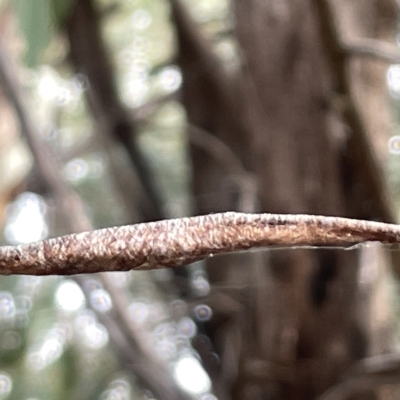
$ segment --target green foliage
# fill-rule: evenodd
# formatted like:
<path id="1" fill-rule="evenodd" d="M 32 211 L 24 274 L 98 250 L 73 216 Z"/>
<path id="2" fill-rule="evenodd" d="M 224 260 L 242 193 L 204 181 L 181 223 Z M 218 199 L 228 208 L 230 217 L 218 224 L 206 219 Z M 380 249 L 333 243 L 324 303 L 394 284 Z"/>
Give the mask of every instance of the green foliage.
<path id="1" fill-rule="evenodd" d="M 13 2 L 18 20 L 20 29 L 23 34 L 27 44 L 27 49 L 25 55 L 25 62 L 29 67 L 33 67 L 38 64 L 40 53 L 49 44 L 51 33 L 51 20 L 47 0 L 37 0 L 33 1 L 29 0 L 16 0 Z"/>
<path id="2" fill-rule="evenodd" d="M 54 25 L 60 29 L 63 25 L 67 17 L 73 3 L 73 0 L 47 0 L 48 2 L 49 9 L 52 11 L 53 15 L 53 19 Z"/>
<path id="3" fill-rule="evenodd" d="M 25 55 L 25 62 L 27 66 L 33 68 L 39 64 L 41 54 L 48 44 L 56 31 L 61 28 L 66 16 L 72 5 L 72 0 L 14 0 L 13 3 L 20 29 L 25 39 L 27 47 Z"/>

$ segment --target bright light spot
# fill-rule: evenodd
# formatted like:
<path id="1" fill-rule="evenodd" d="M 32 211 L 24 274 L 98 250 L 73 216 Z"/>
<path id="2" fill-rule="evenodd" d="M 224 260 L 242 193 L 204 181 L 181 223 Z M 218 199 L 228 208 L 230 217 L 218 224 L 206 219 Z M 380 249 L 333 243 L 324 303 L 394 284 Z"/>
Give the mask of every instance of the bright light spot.
<path id="1" fill-rule="evenodd" d="M 133 13 L 132 18 L 132 24 L 135 29 L 140 30 L 144 30 L 149 27 L 152 21 L 152 17 L 151 17 L 150 13 L 143 9 L 138 9 Z"/>
<path id="2" fill-rule="evenodd" d="M 201 305 L 197 305 L 194 309 L 194 313 L 196 320 L 204 322 L 210 320 L 212 317 L 212 311 L 210 307 L 208 305 L 204 304 L 199 304 Z"/>
<path id="3" fill-rule="evenodd" d="M 122 87 L 122 94 L 123 98 L 127 105 L 131 107 L 135 107 L 141 105 L 145 101 L 148 91 L 149 91 L 148 76 L 150 68 L 150 65 L 147 59 L 143 58 L 136 58 L 135 62 L 131 64 L 129 69 L 126 74 L 124 78 L 124 84 Z"/>
<path id="4" fill-rule="evenodd" d="M 106 391 L 101 395 L 100 399 L 103 400 L 129 400 L 132 398 L 131 395 L 131 388 L 129 384 L 129 383 L 122 379 L 115 379 L 110 385 L 110 389 Z"/>
<path id="5" fill-rule="evenodd" d="M 169 359 L 174 356 L 176 355 L 177 349 L 177 343 L 175 338 L 162 338 L 156 345 L 156 351 L 159 356 L 160 357 L 164 359 Z"/>
<path id="6" fill-rule="evenodd" d="M 51 100 L 55 99 L 58 93 L 59 89 L 58 81 L 56 75 L 49 70 L 48 69 L 40 79 L 38 86 L 38 90 L 39 94 L 43 99 L 53 101 Z"/>
<path id="7" fill-rule="evenodd" d="M 389 89 L 391 95 L 395 98 L 399 98 L 400 96 L 400 65 L 393 65 L 389 67 L 387 74 L 387 82 Z"/>
<path id="8" fill-rule="evenodd" d="M 172 91 L 177 90 L 180 86 L 182 82 L 182 76 L 180 71 L 179 68 L 172 66 L 164 68 L 159 77 L 160 84 L 164 89 L 168 91 Z"/>
<path id="9" fill-rule="evenodd" d="M 0 398 L 3 399 L 7 397 L 10 393 L 12 389 L 12 380 L 10 376 L 4 372 L 0 372 Z"/>
<path id="10" fill-rule="evenodd" d="M 185 356 L 177 361 L 174 367 L 174 375 L 177 382 L 181 388 L 194 395 L 198 395 L 210 391 L 211 387 L 211 382 L 209 377 L 204 370 L 197 359 L 191 356 Z"/>
<path id="11" fill-rule="evenodd" d="M 45 219 L 46 204 L 41 197 L 33 193 L 25 192 L 18 197 L 7 210 L 8 216 L 8 222 L 5 228 L 5 235 L 7 240 L 11 243 L 15 244 L 24 243 L 28 243 L 44 239 L 47 235 L 48 231 Z"/>
<path id="12" fill-rule="evenodd" d="M 42 68 L 39 82 L 37 88 L 39 96 L 44 100 L 52 102 L 57 105 L 61 106 L 76 100 L 81 96 L 82 90 L 78 88 L 75 82 L 62 79 L 55 71 L 50 68 Z"/>
<path id="13" fill-rule="evenodd" d="M 42 345 L 33 351 L 29 353 L 27 360 L 29 368 L 36 371 L 41 370 L 51 364 L 55 361 L 62 355 L 67 338 L 67 330 L 62 327 L 56 327 L 48 332 Z"/>
<path id="14" fill-rule="evenodd" d="M 85 310 L 79 314 L 75 321 L 75 332 L 79 335 L 81 339 L 81 343 L 87 347 L 93 349 L 98 349 L 102 347 L 107 344 L 109 339 L 107 329 L 106 331 L 105 327 L 97 322 L 96 317 L 93 311 L 89 310 Z"/>
<path id="15" fill-rule="evenodd" d="M 71 102 L 73 100 L 74 100 L 72 93 L 68 85 L 64 84 L 59 86 L 56 96 L 54 98 L 54 103 L 60 106 L 64 105 Z"/>
<path id="16" fill-rule="evenodd" d="M 388 148 L 390 153 L 392 154 L 399 155 L 400 153 L 400 136 L 394 136 L 390 138 L 388 142 Z"/>
<path id="17" fill-rule="evenodd" d="M 112 301 L 110 296 L 108 292 L 103 289 L 98 289 L 90 293 L 90 300 L 92 307 L 96 310 L 101 312 L 105 312 L 109 311 L 112 307 Z"/>
<path id="18" fill-rule="evenodd" d="M 177 329 L 178 333 L 179 334 L 183 336 L 189 338 L 191 338 L 196 335 L 197 329 L 196 325 L 192 319 L 188 317 L 183 317 L 178 323 Z"/>
<path id="19" fill-rule="evenodd" d="M 78 284 L 70 280 L 68 280 L 63 282 L 59 285 L 55 294 L 55 299 L 58 307 L 63 310 L 71 312 L 76 311 L 83 307 L 85 304 L 85 298 L 83 293 Z"/>
<path id="20" fill-rule="evenodd" d="M 142 105 L 144 102 L 149 89 L 147 82 L 141 80 L 135 79 L 137 80 L 132 80 L 127 83 L 124 87 L 123 98 L 125 102 L 128 106 L 133 108 Z"/>
<path id="21" fill-rule="evenodd" d="M 0 292 L 0 318 L 2 319 L 6 319 L 11 318 L 15 316 L 15 306 L 14 299 L 11 293 L 9 292 Z"/>
<path id="22" fill-rule="evenodd" d="M 142 323 L 145 321 L 149 314 L 149 308 L 145 303 L 139 302 L 134 302 L 130 304 L 129 309 L 129 314 L 132 320 L 138 323 Z"/>
<path id="23" fill-rule="evenodd" d="M 200 400 L 218 400 L 218 398 L 214 395 L 210 393 L 208 393 L 200 397 Z"/>
<path id="24" fill-rule="evenodd" d="M 66 179 L 72 182 L 77 182 L 87 177 L 89 170 L 89 166 L 87 162 L 83 159 L 79 158 L 77 158 L 68 162 L 64 168 L 63 169 L 63 174 Z"/>
<path id="25" fill-rule="evenodd" d="M 107 329 L 102 325 L 98 323 L 91 325 L 87 326 L 84 332 L 84 343 L 88 348 L 95 349 L 99 349 L 103 347 L 107 344 L 109 339 Z"/>
<path id="26" fill-rule="evenodd" d="M 199 271 L 195 273 L 194 273 L 191 278 L 190 283 L 193 290 L 197 296 L 204 296 L 208 295 L 211 289 L 210 284 L 207 278 L 204 273 L 205 272 Z"/>

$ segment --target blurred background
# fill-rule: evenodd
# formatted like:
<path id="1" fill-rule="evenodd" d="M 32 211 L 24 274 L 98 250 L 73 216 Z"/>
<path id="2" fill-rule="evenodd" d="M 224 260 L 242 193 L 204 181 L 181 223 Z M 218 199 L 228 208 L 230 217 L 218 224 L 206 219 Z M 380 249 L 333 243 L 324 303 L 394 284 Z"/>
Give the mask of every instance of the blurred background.
<path id="1" fill-rule="evenodd" d="M 90 229 L 223 211 L 322 214 L 397 223 L 400 203 L 400 55 L 397 42 L 399 4 L 393 0 L 0 0 L 0 219 L 2 244 L 18 244 Z M 379 245 L 366 245 L 347 251 L 335 248 L 255 251 L 215 258 L 179 269 L 150 272 L 122 272 L 66 277 L 9 276 L 0 278 L 0 399 L 202 400 L 398 399 L 400 379 L 398 281 L 400 274 L 400 254 L 397 249 Z"/>

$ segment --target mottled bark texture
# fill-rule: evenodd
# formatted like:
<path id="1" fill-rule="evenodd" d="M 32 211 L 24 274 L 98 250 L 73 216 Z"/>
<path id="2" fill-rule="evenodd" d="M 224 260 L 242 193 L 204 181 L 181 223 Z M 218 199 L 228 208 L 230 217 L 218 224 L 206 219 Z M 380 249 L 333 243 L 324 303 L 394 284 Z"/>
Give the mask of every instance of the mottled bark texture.
<path id="1" fill-rule="evenodd" d="M 0 247 L 0 274 L 63 275 L 109 271 L 142 270 L 181 266 L 216 254 L 232 252 L 266 246 L 325 246 L 329 245 L 344 246 L 352 245 L 368 241 L 379 241 L 385 243 L 400 243 L 400 226 L 381 223 L 333 217 L 299 215 L 249 214 L 229 212 L 219 214 L 167 220 L 157 222 L 110 228 L 64 236 L 26 245 Z"/>

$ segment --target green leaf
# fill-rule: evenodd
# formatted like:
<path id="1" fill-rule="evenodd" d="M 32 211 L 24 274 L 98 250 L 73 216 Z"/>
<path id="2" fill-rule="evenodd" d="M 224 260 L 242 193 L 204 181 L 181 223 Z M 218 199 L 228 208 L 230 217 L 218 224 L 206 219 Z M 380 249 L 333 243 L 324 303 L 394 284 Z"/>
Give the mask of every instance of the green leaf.
<path id="1" fill-rule="evenodd" d="M 25 61 L 28 67 L 34 67 L 38 64 L 40 55 L 43 50 L 49 43 L 53 30 L 52 18 L 51 18 L 48 0 L 14 0 L 13 2 L 20 29 L 26 41 L 27 47 L 25 55 Z"/>

